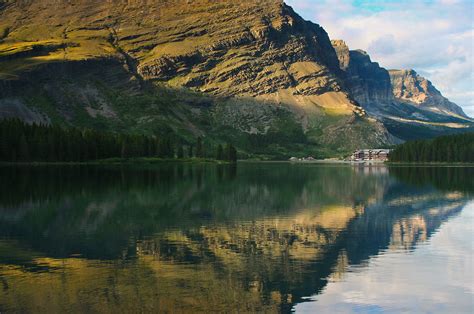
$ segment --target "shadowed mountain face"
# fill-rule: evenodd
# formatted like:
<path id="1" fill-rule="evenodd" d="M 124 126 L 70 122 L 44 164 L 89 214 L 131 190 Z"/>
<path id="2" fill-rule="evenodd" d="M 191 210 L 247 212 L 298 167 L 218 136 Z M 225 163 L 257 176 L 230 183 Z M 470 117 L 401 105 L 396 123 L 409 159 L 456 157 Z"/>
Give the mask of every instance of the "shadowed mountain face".
<path id="1" fill-rule="evenodd" d="M 294 304 L 304 302 L 304 298 L 322 292 L 328 283 L 329 277 L 342 277 L 349 266 L 364 267 L 369 259 L 381 252 L 401 250 L 412 251 L 421 243 L 426 242 L 442 223 L 460 213 L 473 191 L 471 179 L 473 168 L 404 168 L 329 166 L 249 163 L 232 166 L 174 164 L 149 168 L 91 167 L 33 167 L 1 168 L 0 212 L 0 307 L 7 312 L 29 312 L 34 309 L 44 312 L 57 312 L 67 308 L 71 311 L 126 311 L 195 312 L 224 311 L 229 308 L 244 308 L 251 312 L 268 311 L 289 311 Z"/>
<path id="2" fill-rule="evenodd" d="M 333 40 L 332 44 L 338 56 L 341 70 L 345 73 L 345 82 L 352 95 L 357 102 L 364 105 L 368 105 L 376 103 L 386 103 L 392 101 L 393 97 L 392 93 L 390 77 L 388 71 L 380 67 L 378 63 L 372 62 L 369 55 L 365 52 L 361 50 L 350 50 L 343 40 Z"/>
<path id="3" fill-rule="evenodd" d="M 414 70 L 387 70 L 383 68 L 376 62 L 372 62 L 368 54 L 359 50 L 350 50 L 343 40 L 333 40 L 332 44 L 338 57 L 346 86 L 356 101 L 372 116 L 382 121 L 391 133 L 403 139 L 423 138 L 453 132 L 463 132 L 472 130 L 474 121 L 465 114 L 461 108 L 447 99 L 426 79 L 420 76 Z"/>
<path id="4" fill-rule="evenodd" d="M 384 125 L 370 117 L 360 105 L 388 97 L 387 72 L 371 62 L 368 56 L 360 52 L 351 52 L 347 69 L 340 69 L 338 57 L 324 29 L 318 25 L 305 21 L 280 0 L 252 1 L 204 1 L 166 0 L 108 1 L 83 0 L 72 2 L 63 0 L 17 1 L 3 1 L 0 12 L 0 117 L 20 117 L 28 121 L 49 122 L 86 127 L 149 133 L 173 133 L 187 140 L 203 134 L 213 141 L 233 140 L 242 151 L 273 155 L 277 152 L 307 151 L 319 153 L 345 151 L 358 147 L 370 147 L 395 143 L 398 139 L 389 133 Z"/>

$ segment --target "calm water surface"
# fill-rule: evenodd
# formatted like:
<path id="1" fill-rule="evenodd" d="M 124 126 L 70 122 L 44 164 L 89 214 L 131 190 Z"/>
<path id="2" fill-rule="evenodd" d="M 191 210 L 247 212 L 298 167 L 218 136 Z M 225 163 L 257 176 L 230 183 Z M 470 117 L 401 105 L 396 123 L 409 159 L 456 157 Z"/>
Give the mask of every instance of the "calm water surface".
<path id="1" fill-rule="evenodd" d="M 242 312 L 390 312 L 469 313 L 474 311 L 473 243 L 474 229 L 474 167 L 400 167 L 297 164 L 243 164 L 236 166 L 172 164 L 146 167 L 0 167 L 0 313 L 25 312 L 46 313 L 69 312 L 179 312 L 227 312 L 231 309 Z"/>

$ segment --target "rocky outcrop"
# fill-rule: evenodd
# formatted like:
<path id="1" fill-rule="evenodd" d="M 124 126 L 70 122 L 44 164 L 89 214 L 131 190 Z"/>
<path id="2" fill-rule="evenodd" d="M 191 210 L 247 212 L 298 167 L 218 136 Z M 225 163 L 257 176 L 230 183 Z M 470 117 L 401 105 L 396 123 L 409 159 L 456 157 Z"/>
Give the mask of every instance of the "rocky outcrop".
<path id="1" fill-rule="evenodd" d="M 339 40 L 331 40 L 331 43 L 335 51 L 339 61 L 339 65 L 340 67 L 343 71 L 347 71 L 350 61 L 350 52 L 349 48 L 346 43 L 342 40 L 337 39 Z"/>
<path id="2" fill-rule="evenodd" d="M 459 106 L 451 102 L 440 93 L 432 84 L 429 80 L 419 75 L 413 70 L 389 70 L 394 97 L 400 102 L 414 105 L 420 108 L 438 113 L 457 116 L 467 118 L 467 116 Z"/>
<path id="3" fill-rule="evenodd" d="M 390 103 L 393 100 L 389 73 L 376 62 L 372 62 L 369 55 L 365 51 L 359 50 L 350 50 L 343 40 L 333 40 L 332 44 L 337 54 L 339 61 L 341 70 L 343 70 L 345 82 L 354 99 L 362 105 L 368 107 L 374 104 Z"/>
<path id="4" fill-rule="evenodd" d="M 392 134 L 403 139 L 411 139 L 431 137 L 453 132 L 461 132 L 471 130 L 473 126 L 473 120 L 466 116 L 460 107 L 443 97 L 439 91 L 427 80 L 421 77 L 411 70 L 394 70 L 388 71 L 372 61 L 366 52 L 359 50 L 352 50 L 341 40 L 333 40 L 332 44 L 337 54 L 342 72 L 342 77 L 345 87 L 350 91 L 351 95 L 364 109 L 369 115 L 383 122 Z"/>

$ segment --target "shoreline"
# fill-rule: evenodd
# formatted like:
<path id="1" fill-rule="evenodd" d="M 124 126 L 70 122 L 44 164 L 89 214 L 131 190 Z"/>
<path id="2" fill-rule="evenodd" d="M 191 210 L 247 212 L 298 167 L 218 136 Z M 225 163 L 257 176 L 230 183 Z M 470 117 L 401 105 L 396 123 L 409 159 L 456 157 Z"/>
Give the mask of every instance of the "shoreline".
<path id="1" fill-rule="evenodd" d="M 211 159 L 200 158 L 172 159 L 150 158 L 133 158 L 127 159 L 115 158 L 110 159 L 100 160 L 93 161 L 75 162 L 0 162 L 0 166 L 70 166 L 78 166 L 123 165 L 145 165 L 164 164 L 168 163 L 199 164 L 232 164 L 231 162 Z"/>
<path id="2" fill-rule="evenodd" d="M 345 165 L 349 165 L 374 166 L 372 165 L 381 166 L 379 165 L 392 166 L 431 166 L 474 166 L 474 163 L 464 162 L 420 162 L 414 163 L 406 162 L 372 161 L 365 161 L 359 162 L 340 160 L 334 160 L 328 159 L 326 160 L 297 161 L 281 160 L 239 160 L 240 163 L 278 163 L 301 164 L 324 164 Z"/>
<path id="3" fill-rule="evenodd" d="M 153 158 L 133 158 L 127 159 L 114 158 L 110 159 L 82 162 L 0 162 L 0 166 L 90 166 L 123 165 L 150 165 L 172 163 L 195 164 L 207 164 L 230 165 L 235 164 L 231 162 L 204 158 L 169 159 Z M 315 164 L 338 165 L 367 166 L 447 166 L 465 166 L 474 167 L 474 163 L 464 162 L 411 162 L 367 161 L 352 161 L 327 159 L 319 160 L 296 161 L 284 160 L 261 160 L 249 159 L 247 160 L 238 160 L 238 163 L 276 163 L 299 164 Z"/>

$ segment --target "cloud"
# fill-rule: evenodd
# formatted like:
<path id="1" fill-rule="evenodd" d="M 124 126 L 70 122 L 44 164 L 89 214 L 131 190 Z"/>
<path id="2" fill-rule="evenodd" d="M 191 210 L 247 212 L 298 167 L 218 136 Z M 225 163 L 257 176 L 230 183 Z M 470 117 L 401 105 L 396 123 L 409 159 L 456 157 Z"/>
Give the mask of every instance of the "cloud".
<path id="1" fill-rule="evenodd" d="M 305 18 L 323 26 L 333 39 L 344 39 L 352 49 L 363 49 L 371 55 L 372 59 L 387 68 L 413 68 L 421 74 L 426 75 L 443 94 L 464 108 L 467 113 L 474 117 L 474 108 L 471 93 L 474 89 L 473 55 L 474 51 L 474 32 L 473 21 L 474 3 L 470 0 L 382 0 L 378 1 L 358 0 L 287 0 L 286 2 Z"/>

